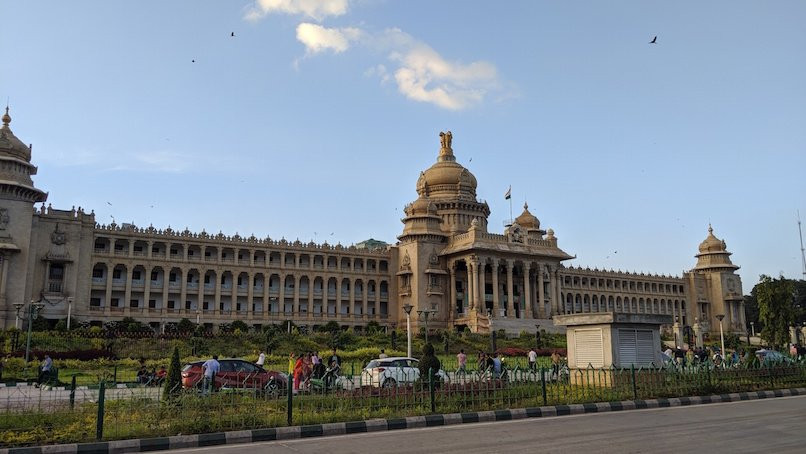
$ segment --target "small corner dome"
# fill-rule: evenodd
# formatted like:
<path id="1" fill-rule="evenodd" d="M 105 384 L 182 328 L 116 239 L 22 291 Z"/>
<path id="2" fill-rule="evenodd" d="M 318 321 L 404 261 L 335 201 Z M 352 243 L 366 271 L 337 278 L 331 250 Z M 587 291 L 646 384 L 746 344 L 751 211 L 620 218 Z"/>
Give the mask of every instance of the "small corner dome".
<path id="1" fill-rule="evenodd" d="M 435 215 L 437 212 L 436 207 L 430 199 L 426 196 L 421 195 L 418 199 L 413 202 L 409 207 L 408 213 L 410 216 L 423 215 Z"/>
<path id="2" fill-rule="evenodd" d="M 540 230 L 540 223 L 539 219 L 529 212 L 527 203 L 525 203 L 523 213 L 515 219 L 515 223 L 528 230 Z"/>
<path id="3" fill-rule="evenodd" d="M 6 106 L 5 113 L 2 117 L 2 127 L 0 127 L 0 154 L 8 155 L 15 158 L 21 159 L 29 163 L 31 159 L 31 149 L 14 135 L 9 126 L 11 119 L 8 106 L 7 108 Z"/>
<path id="4" fill-rule="evenodd" d="M 713 235 L 713 229 L 709 223 L 708 234 L 707 238 L 699 245 L 699 250 L 701 253 L 710 252 L 721 252 L 726 251 L 726 246 L 725 242 L 719 239 Z"/>

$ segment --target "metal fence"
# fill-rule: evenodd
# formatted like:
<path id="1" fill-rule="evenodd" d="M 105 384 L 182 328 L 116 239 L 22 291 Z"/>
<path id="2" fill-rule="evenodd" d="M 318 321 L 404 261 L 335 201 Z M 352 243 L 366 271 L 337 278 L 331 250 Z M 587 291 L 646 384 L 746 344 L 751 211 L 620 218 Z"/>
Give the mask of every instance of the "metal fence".
<path id="1" fill-rule="evenodd" d="M 751 367 L 720 368 L 709 364 L 692 367 L 609 369 L 523 368 L 518 365 L 500 370 L 438 370 L 424 376 L 414 367 L 397 367 L 354 371 L 346 368 L 339 373 L 313 374 L 294 383 L 293 376 L 279 386 L 270 385 L 250 373 L 238 373 L 227 380 L 219 380 L 210 392 L 204 392 L 198 385 L 188 389 L 177 388 L 169 392 L 157 386 L 119 384 L 103 381 L 93 386 L 81 386 L 72 380 L 67 386 L 53 388 L 24 386 L 0 387 L 0 447 L 163 436 L 383 418 L 393 418 L 434 413 L 447 413 L 566 404 L 713 394 L 806 386 L 806 363 L 792 363 Z"/>

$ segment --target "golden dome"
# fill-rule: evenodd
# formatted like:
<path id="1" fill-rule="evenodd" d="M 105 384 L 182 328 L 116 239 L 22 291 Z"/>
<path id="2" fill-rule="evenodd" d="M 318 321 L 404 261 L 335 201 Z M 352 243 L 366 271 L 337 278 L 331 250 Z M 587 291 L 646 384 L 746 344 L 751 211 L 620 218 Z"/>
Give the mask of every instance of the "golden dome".
<path id="1" fill-rule="evenodd" d="M 450 131 L 446 133 L 440 133 L 441 141 L 441 147 L 437 162 L 421 174 L 417 184 L 417 194 L 435 197 L 454 197 L 458 195 L 475 199 L 477 180 L 471 172 L 456 162 L 451 146 L 452 135 Z"/>
<path id="2" fill-rule="evenodd" d="M 699 245 L 699 250 L 701 253 L 712 252 L 722 252 L 726 251 L 726 245 L 724 241 L 719 239 L 713 235 L 713 229 L 709 223 L 708 234 L 707 238 Z"/>
<path id="3" fill-rule="evenodd" d="M 522 214 L 515 219 L 515 223 L 528 230 L 540 230 L 540 223 L 539 219 L 529 212 L 527 203 L 524 203 L 524 210 Z"/>

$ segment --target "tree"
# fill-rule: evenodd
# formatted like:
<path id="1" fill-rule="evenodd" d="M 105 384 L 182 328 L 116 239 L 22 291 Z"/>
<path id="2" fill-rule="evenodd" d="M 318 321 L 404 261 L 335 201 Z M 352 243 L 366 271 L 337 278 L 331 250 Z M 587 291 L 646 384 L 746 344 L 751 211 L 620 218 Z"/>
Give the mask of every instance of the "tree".
<path id="1" fill-rule="evenodd" d="M 752 329 L 750 323 L 753 322 L 753 328 L 758 332 L 762 330 L 763 326 L 760 322 L 759 317 L 759 308 L 756 293 L 756 287 L 754 287 L 750 295 L 744 295 L 745 318 L 747 324 L 746 329 L 748 330 Z"/>
<path id="2" fill-rule="evenodd" d="M 759 318 L 762 325 L 761 337 L 774 347 L 780 349 L 790 341 L 789 329 L 796 320 L 795 304 L 793 298 L 794 282 L 781 276 L 777 280 L 763 274 L 753 290 L 756 294 L 759 310 Z"/>
<path id="3" fill-rule="evenodd" d="M 186 318 L 182 318 L 177 325 L 177 330 L 181 333 L 185 334 L 192 333 L 195 329 L 197 325 Z"/>
<path id="4" fill-rule="evenodd" d="M 231 323 L 231 328 L 233 332 L 239 329 L 241 333 L 245 333 L 248 332 L 249 328 L 247 324 L 241 320 L 236 320 Z"/>
<path id="5" fill-rule="evenodd" d="M 167 399 L 181 393 L 181 367 L 178 346 L 175 346 L 165 381 L 164 388 L 163 397 Z"/>
<path id="6" fill-rule="evenodd" d="M 420 375 L 420 379 L 427 383 L 429 379 L 429 369 L 435 376 L 440 369 L 440 361 L 435 355 L 435 350 L 432 344 L 429 342 L 424 345 L 423 350 L 423 355 L 418 364 Z"/>

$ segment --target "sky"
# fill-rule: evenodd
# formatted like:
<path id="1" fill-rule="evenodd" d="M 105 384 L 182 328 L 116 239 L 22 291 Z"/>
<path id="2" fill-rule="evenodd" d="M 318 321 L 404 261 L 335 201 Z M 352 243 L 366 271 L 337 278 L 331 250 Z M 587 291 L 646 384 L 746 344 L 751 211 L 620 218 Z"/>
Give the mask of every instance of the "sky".
<path id="1" fill-rule="evenodd" d="M 518 216 L 525 200 L 544 228 L 553 228 L 561 248 L 577 258 L 565 264 L 675 275 L 694 267 L 698 244 L 706 237 L 709 222 L 729 247 L 748 293 L 760 274 L 802 276 L 796 212 L 806 215 L 806 1 L 565 1 L 285 0 L 65 2 L 0 0 L 0 97 L 9 104 L 14 133 L 33 147 L 34 181 L 55 208 L 93 208 L 99 223 L 132 222 L 138 225 L 294 240 L 352 244 L 371 237 L 393 243 L 402 230 L 403 207 L 415 199 L 417 175 L 434 163 L 439 150 L 439 131 L 452 131 L 454 155 L 478 178 L 478 197 L 490 204 L 489 230 L 500 234 L 511 209 L 503 195 L 511 185 L 513 215 Z"/>

